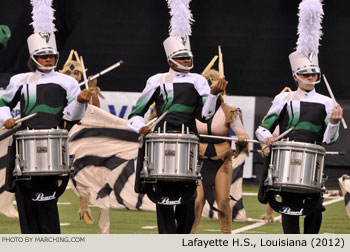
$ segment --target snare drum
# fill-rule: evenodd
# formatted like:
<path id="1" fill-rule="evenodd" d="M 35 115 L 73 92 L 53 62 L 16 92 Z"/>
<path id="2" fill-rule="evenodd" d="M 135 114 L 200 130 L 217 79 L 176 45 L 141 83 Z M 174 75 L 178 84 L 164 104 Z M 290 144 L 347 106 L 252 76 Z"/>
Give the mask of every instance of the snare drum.
<path id="1" fill-rule="evenodd" d="M 198 158 L 198 138 L 195 134 L 171 133 L 150 133 L 145 138 L 145 155 L 143 172 L 140 176 L 144 178 L 145 182 L 161 180 L 180 181 L 194 181 L 200 178 L 199 170 L 197 166 Z"/>
<path id="2" fill-rule="evenodd" d="M 272 144 L 271 157 L 267 180 L 264 182 L 270 189 L 275 190 L 302 193 L 316 193 L 322 191 L 323 183 L 323 172 L 325 152 L 325 148 L 319 145 L 314 144 L 290 141 L 279 141 Z"/>
<path id="3" fill-rule="evenodd" d="M 58 175 L 68 173 L 70 172 L 68 146 L 68 134 L 67 130 L 61 129 L 35 130 L 27 130 L 18 131 L 15 135 L 16 143 L 16 166 L 14 172 L 14 176 L 30 176 L 53 175 Z"/>

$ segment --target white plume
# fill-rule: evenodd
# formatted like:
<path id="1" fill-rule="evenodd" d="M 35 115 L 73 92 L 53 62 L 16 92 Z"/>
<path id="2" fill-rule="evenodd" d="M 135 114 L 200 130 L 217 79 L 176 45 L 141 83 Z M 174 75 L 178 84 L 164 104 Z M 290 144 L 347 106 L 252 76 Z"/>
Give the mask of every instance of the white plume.
<path id="1" fill-rule="evenodd" d="M 324 12 L 322 6 L 322 0 L 303 0 L 299 6 L 299 10 L 298 17 L 299 15 L 298 34 L 299 36 L 297 42 L 297 52 L 307 57 L 311 53 L 318 54 L 319 41 L 322 35 L 321 27 L 322 28 L 321 24 L 323 17 Z"/>
<path id="2" fill-rule="evenodd" d="M 168 6 L 170 10 L 171 20 L 170 19 L 169 35 L 172 36 L 186 37 L 191 35 L 191 25 L 193 21 L 192 14 L 189 8 L 189 4 L 191 0 L 167 0 Z"/>
<path id="3" fill-rule="evenodd" d="M 54 15 L 54 9 L 50 6 L 52 6 L 52 0 L 31 0 L 31 3 L 33 7 L 32 15 L 33 21 L 31 24 L 32 25 L 34 29 L 34 33 L 43 32 L 47 32 L 52 33 L 56 30 L 55 26 L 53 22 L 55 20 Z"/>

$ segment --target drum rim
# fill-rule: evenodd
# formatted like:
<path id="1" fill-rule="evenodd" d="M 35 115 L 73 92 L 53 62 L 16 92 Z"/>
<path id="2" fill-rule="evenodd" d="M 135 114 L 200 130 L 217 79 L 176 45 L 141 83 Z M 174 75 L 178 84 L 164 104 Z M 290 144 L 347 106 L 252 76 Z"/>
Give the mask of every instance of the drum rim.
<path id="1" fill-rule="evenodd" d="M 145 136 L 146 140 L 149 139 L 157 139 L 161 138 L 170 139 L 188 139 L 199 140 L 198 136 L 194 134 L 190 134 L 174 133 L 150 133 Z"/>
<path id="2" fill-rule="evenodd" d="M 140 177 L 146 182 L 147 181 L 195 181 L 200 179 L 202 177 L 199 175 L 177 175 L 165 175 L 161 174 L 157 175 L 158 174 L 151 174 L 153 175 L 144 176 Z"/>
<path id="3" fill-rule="evenodd" d="M 269 188 L 273 190 L 273 189 L 283 191 L 298 192 L 305 193 L 305 191 L 314 192 L 321 192 L 322 190 L 322 183 L 318 183 L 318 184 L 313 186 L 305 184 L 288 183 L 284 182 L 276 182 L 272 185 L 268 185 Z"/>
<path id="4" fill-rule="evenodd" d="M 279 142 L 274 142 L 272 145 L 272 150 L 274 150 L 274 147 L 293 147 L 309 149 L 317 150 L 322 152 L 326 152 L 325 148 L 323 146 L 316 144 L 302 142 L 294 141 L 277 141 Z"/>
<path id="5" fill-rule="evenodd" d="M 32 129 L 28 129 L 24 130 L 16 131 L 15 136 L 28 136 L 45 135 L 59 135 L 68 136 L 68 131 L 65 129 L 36 129 L 30 130 Z"/>
<path id="6" fill-rule="evenodd" d="M 73 172 L 66 170 L 65 171 L 49 172 L 22 172 L 21 176 L 20 174 L 19 176 L 17 172 L 13 172 L 13 176 L 16 177 L 20 178 L 23 177 L 30 177 L 47 176 L 66 175 L 64 174 L 69 175 Z"/>

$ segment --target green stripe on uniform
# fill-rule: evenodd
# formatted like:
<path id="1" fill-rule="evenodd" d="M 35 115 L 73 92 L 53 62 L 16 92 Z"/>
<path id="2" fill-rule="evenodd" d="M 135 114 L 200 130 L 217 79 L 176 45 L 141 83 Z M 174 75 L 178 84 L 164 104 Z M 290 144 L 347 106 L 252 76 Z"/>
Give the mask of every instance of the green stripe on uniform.
<path id="1" fill-rule="evenodd" d="M 302 129 L 314 132 L 316 133 L 320 131 L 321 130 L 321 126 L 316 125 L 309 122 L 301 122 L 299 123 L 298 123 L 296 127 L 292 130 L 294 131 Z"/>
<path id="2" fill-rule="evenodd" d="M 30 113 L 32 114 L 38 112 L 42 112 L 50 114 L 54 114 L 55 115 L 57 114 L 62 110 L 63 106 L 57 107 L 56 108 L 52 107 L 42 104 L 41 105 L 35 106 L 33 110 Z"/>
<path id="3" fill-rule="evenodd" d="M 179 104 L 174 104 L 169 108 L 168 112 L 170 113 L 171 112 L 178 112 L 187 113 L 189 114 L 194 112 L 194 108 L 192 107 L 187 106 Z"/>
<path id="4" fill-rule="evenodd" d="M 276 115 L 278 114 L 272 114 L 270 115 L 264 119 L 263 124 L 262 122 L 261 127 L 263 127 L 267 129 L 270 129 L 272 125 L 276 120 L 278 116 Z"/>

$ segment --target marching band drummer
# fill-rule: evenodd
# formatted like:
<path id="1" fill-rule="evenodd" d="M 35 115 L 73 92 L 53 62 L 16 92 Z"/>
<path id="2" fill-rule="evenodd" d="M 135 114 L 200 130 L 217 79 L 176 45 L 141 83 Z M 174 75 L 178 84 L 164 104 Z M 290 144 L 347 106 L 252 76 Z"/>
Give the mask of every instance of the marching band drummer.
<path id="1" fill-rule="evenodd" d="M 278 124 L 280 128 L 280 132 L 284 132 L 294 126 L 294 129 L 284 137 L 292 141 L 321 144 L 324 143 L 329 144 L 333 143 L 338 139 L 339 123 L 342 117 L 343 110 L 339 105 L 335 105 L 331 98 L 317 93 L 314 86 L 321 81 L 321 73 L 318 62 L 318 44 L 313 46 L 314 41 L 318 41 L 319 38 L 307 39 L 314 34 L 321 34 L 320 32 L 301 28 L 303 25 L 315 22 L 315 19 L 311 20 L 304 20 L 308 17 L 322 16 L 323 12 L 321 2 L 316 6 L 310 6 L 316 1 L 311 1 L 305 0 L 300 3 L 299 26 L 299 39 L 297 45 L 297 50 L 290 54 L 289 57 L 293 78 L 298 88 L 296 91 L 283 93 L 276 96 L 263 122 L 256 131 L 257 138 L 268 146 L 271 146 L 275 140 L 272 133 Z M 318 233 L 320 229 L 322 220 L 322 211 L 324 211 L 322 193 L 317 194 L 315 198 L 305 198 L 302 193 L 286 193 L 282 198 L 282 203 L 288 202 L 291 207 L 298 207 L 303 206 L 300 211 L 305 211 L 309 203 L 315 202 L 314 207 L 310 207 L 308 212 L 304 220 L 304 233 L 312 234 Z M 284 233 L 300 233 L 299 226 L 299 215 L 294 211 L 286 211 L 289 210 L 285 208 L 279 210 L 282 214 L 282 224 Z M 262 184 L 259 191 L 259 199 L 262 203 L 266 203 L 266 196 Z M 312 16 L 310 13 L 304 14 L 309 10 L 313 11 Z"/>
<path id="2" fill-rule="evenodd" d="M 88 90 L 80 91 L 77 81 L 68 76 L 55 71 L 58 59 L 58 53 L 54 34 L 53 13 L 50 2 L 46 7 L 39 1 L 40 7 L 35 5 L 38 1 L 32 1 L 33 5 L 34 34 L 28 37 L 28 45 L 30 56 L 28 65 L 32 72 L 19 74 L 12 77 L 4 95 L 0 98 L 0 123 L 8 129 L 14 127 L 16 122 L 12 117 L 10 112 L 20 101 L 20 111 L 22 117 L 38 112 L 36 116 L 22 123 L 23 128 L 36 129 L 42 129 L 63 128 L 64 120 L 80 120 L 84 114 L 84 104 L 90 100 L 92 93 Z M 13 155 L 8 159 L 6 189 L 15 192 L 20 222 L 21 232 L 33 234 L 38 233 L 60 233 L 60 223 L 57 205 L 58 197 L 63 193 L 68 181 L 69 176 L 65 179 L 54 176 L 32 176 L 30 180 L 17 180 L 13 189 L 13 181 L 11 177 L 14 166 L 14 143 L 11 148 Z M 43 19 L 40 15 L 45 15 Z M 45 18 L 47 22 L 42 22 Z"/>
<path id="3" fill-rule="evenodd" d="M 248 146 L 246 140 L 250 138 L 242 124 L 241 115 L 237 107 L 232 107 L 225 103 L 224 98 L 224 94 L 220 93 L 218 97 L 215 114 L 212 119 L 205 123 L 196 120 L 197 129 L 199 134 L 222 136 L 227 136 L 231 128 L 238 138 L 236 145 L 236 152 L 233 153 L 231 149 L 231 142 L 218 139 L 200 138 L 199 154 L 202 161 L 201 175 L 202 177 L 197 188 L 197 196 L 195 202 L 195 220 L 190 233 L 195 233 L 197 227 L 200 221 L 206 198 L 210 205 L 211 209 L 218 211 L 218 218 L 222 233 L 227 234 L 231 234 L 232 230 L 232 209 L 230 203 L 230 188 L 232 179 L 233 167 L 232 156 L 234 155 L 234 163 L 235 167 L 241 165 L 249 153 Z M 213 88 L 219 79 L 219 72 L 213 69 L 201 74 L 208 80 Z M 213 205 L 214 202 L 211 201 L 211 195 L 215 195 L 215 199 L 217 203 L 217 210 Z"/>
<path id="4" fill-rule="evenodd" d="M 158 117 L 168 111 L 164 118 L 156 125 L 156 129 L 162 129 L 165 122 L 167 132 L 172 131 L 181 132 L 182 126 L 189 129 L 190 132 L 197 133 L 195 119 L 206 120 L 213 116 L 215 109 L 216 99 L 216 95 L 227 87 L 227 82 L 223 77 L 211 91 L 206 80 L 200 74 L 189 73 L 193 66 L 193 57 L 190 46 L 189 36 L 191 35 L 190 26 L 192 19 L 188 0 L 181 1 L 168 1 L 168 5 L 171 11 L 172 17 L 170 24 L 170 35 L 163 43 L 168 62 L 170 68 L 169 72 L 157 74 L 149 78 L 140 98 L 138 100 L 135 108 L 129 116 L 129 120 L 127 127 L 143 135 L 151 132 L 150 128 L 146 125 L 143 116 L 154 101 Z M 188 182 L 158 181 L 155 186 L 148 184 L 141 188 L 140 179 L 140 174 L 144 157 L 144 148 L 139 150 L 135 184 L 135 191 L 138 193 L 147 193 L 150 199 L 156 203 L 156 209 L 158 229 L 158 233 L 190 233 L 194 218 L 194 200 L 197 186 L 195 181 Z"/>
<path id="5" fill-rule="evenodd" d="M 212 116 L 215 110 L 216 98 L 216 94 L 220 92 L 226 88 L 227 82 L 224 78 L 220 79 L 217 86 L 211 90 L 210 89 L 207 82 L 201 75 L 190 73 L 193 63 L 188 37 L 185 45 L 182 43 L 181 38 L 170 36 L 164 42 L 164 46 L 170 68 L 169 72 L 157 74 L 149 78 L 146 86 L 137 102 L 135 109 L 129 116 L 129 121 L 127 126 L 131 129 L 143 135 L 151 132 L 143 117 L 152 103 L 155 102 L 158 118 L 167 110 L 169 111 L 156 127 L 162 128 L 165 121 L 167 131 L 181 131 L 182 125 L 189 128 L 190 132 L 197 133 L 195 121 L 195 118 L 208 119 Z M 159 233 L 190 233 L 191 228 L 194 220 L 194 201 L 197 184 L 194 182 L 188 184 L 180 182 L 158 182 L 156 191 L 144 191 L 156 204 L 157 220 Z M 168 195 L 168 198 L 174 198 L 177 203 L 170 204 L 166 202 L 162 203 L 161 196 Z M 135 181 L 135 192 L 141 192 L 139 186 L 140 181 Z M 138 163 L 142 163 L 143 157 L 139 155 L 138 159 Z M 205 98 L 206 100 L 205 104 L 202 103 Z M 139 173 L 141 169 L 139 169 L 135 172 Z M 177 204 L 174 212 L 174 204 Z"/>

